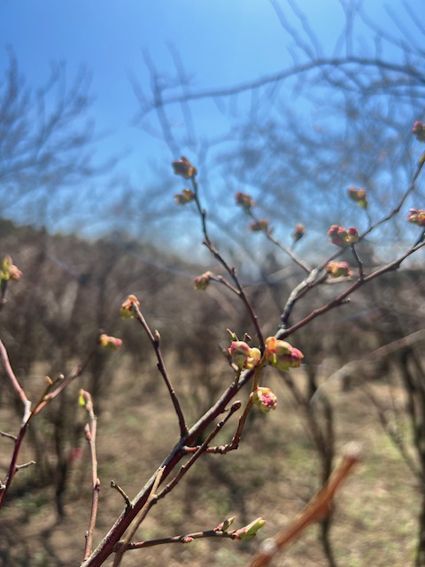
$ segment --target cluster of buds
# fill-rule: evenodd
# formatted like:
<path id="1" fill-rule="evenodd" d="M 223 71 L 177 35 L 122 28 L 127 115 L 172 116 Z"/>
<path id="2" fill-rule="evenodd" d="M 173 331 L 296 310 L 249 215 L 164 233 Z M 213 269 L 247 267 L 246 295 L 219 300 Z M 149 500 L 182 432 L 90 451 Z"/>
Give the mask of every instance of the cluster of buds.
<path id="1" fill-rule="evenodd" d="M 409 210 L 408 216 L 408 220 L 410 223 L 415 224 L 422 227 L 425 227 L 425 209 L 413 209 L 413 208 Z"/>
<path id="2" fill-rule="evenodd" d="M 121 318 L 125 319 L 134 318 L 134 312 L 133 307 L 136 306 L 136 307 L 140 307 L 140 302 L 136 296 L 134 295 L 129 295 L 122 304 L 120 310 L 120 314 Z"/>
<path id="3" fill-rule="evenodd" d="M 122 340 L 118 338 L 102 333 L 99 337 L 99 341 L 98 339 L 99 345 L 103 348 L 107 348 L 112 350 L 116 350 L 120 348 L 122 345 Z"/>
<path id="4" fill-rule="evenodd" d="M 415 136 L 418 141 L 425 142 L 425 123 L 424 123 L 420 121 L 415 121 L 412 128 L 412 132 Z"/>
<path id="5" fill-rule="evenodd" d="M 339 225 L 334 224 L 328 229 L 328 234 L 331 239 L 332 243 L 336 245 L 341 247 L 345 247 L 350 246 L 358 242 L 359 236 L 357 229 L 353 227 L 347 229 Z"/>
<path id="6" fill-rule="evenodd" d="M 257 348 L 251 348 L 247 343 L 243 341 L 238 341 L 236 340 L 231 342 L 230 346 L 227 351 L 231 362 L 233 367 L 237 370 L 250 369 L 255 367 L 260 361 L 261 357 L 261 351 Z"/>
<path id="7" fill-rule="evenodd" d="M 262 232 L 260 231 L 267 232 L 269 229 L 269 225 L 267 220 L 263 219 L 261 220 L 255 221 L 250 224 L 250 229 L 254 232 Z"/>
<path id="8" fill-rule="evenodd" d="M 250 195 L 241 192 L 237 192 L 235 196 L 236 201 L 237 205 L 241 206 L 244 210 L 248 212 L 255 205 L 254 201 Z"/>
<path id="9" fill-rule="evenodd" d="M 186 179 L 190 179 L 195 177 L 197 173 L 197 170 L 185 156 L 181 156 L 181 158 L 172 162 L 172 166 L 175 174 L 181 176 Z"/>
<path id="10" fill-rule="evenodd" d="M 263 413 L 267 413 L 271 410 L 275 409 L 277 405 L 277 398 L 270 388 L 266 387 L 258 387 L 251 393 L 251 399 L 254 405 L 258 407 Z"/>
<path id="11" fill-rule="evenodd" d="M 366 190 L 363 188 L 359 188 L 352 187 L 348 188 L 348 194 L 349 198 L 355 202 L 361 207 L 365 209 L 368 207 L 367 194 Z"/>
<path id="12" fill-rule="evenodd" d="M 265 359 L 267 363 L 279 370 L 286 371 L 292 368 L 299 368 L 304 357 L 303 353 L 298 349 L 294 347 L 289 343 L 285 341 L 277 339 L 274 337 L 268 337 L 265 342 Z"/>
<path id="13" fill-rule="evenodd" d="M 176 204 L 180 205 L 184 205 L 193 201 L 195 197 L 195 193 L 191 190 L 187 188 L 183 189 L 181 193 L 175 195 L 175 198 Z"/>
<path id="14" fill-rule="evenodd" d="M 194 278 L 194 285 L 195 289 L 200 290 L 205 290 L 208 286 L 211 280 L 214 276 L 214 275 L 211 271 L 207 271 L 202 274 Z"/>
<path id="15" fill-rule="evenodd" d="M 300 224 L 296 224 L 296 225 L 292 234 L 292 237 L 294 241 L 295 242 L 299 241 L 305 234 L 305 229 L 304 225 Z"/>
<path id="16" fill-rule="evenodd" d="M 12 258 L 9 256 L 5 256 L 2 261 L 0 265 L 0 281 L 7 281 L 12 280 L 16 281 L 20 279 L 23 275 L 21 271 L 17 266 L 13 264 Z"/>
<path id="17" fill-rule="evenodd" d="M 350 277 L 352 276 L 352 272 L 349 265 L 347 261 L 330 261 L 326 266 L 326 271 L 328 275 L 332 278 Z"/>
<path id="18" fill-rule="evenodd" d="M 251 522 L 251 523 L 244 527 L 234 531 L 233 534 L 236 539 L 247 540 L 251 539 L 256 536 L 257 532 L 266 524 L 265 520 L 261 517 L 259 517 Z"/>

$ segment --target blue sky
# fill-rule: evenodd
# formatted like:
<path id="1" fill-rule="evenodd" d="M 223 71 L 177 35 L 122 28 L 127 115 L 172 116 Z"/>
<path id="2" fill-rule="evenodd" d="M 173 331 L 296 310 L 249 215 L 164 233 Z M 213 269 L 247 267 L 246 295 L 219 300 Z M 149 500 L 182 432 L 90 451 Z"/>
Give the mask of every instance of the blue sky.
<path id="1" fill-rule="evenodd" d="M 273 72 L 292 63 L 287 51 L 289 40 L 268 0 L 158 0 L 151 2 L 140 0 L 0 0 L 0 72 L 7 66 L 7 46 L 13 47 L 21 71 L 31 86 L 38 86 L 48 77 L 50 62 L 65 61 L 71 77 L 82 64 L 93 74 L 91 91 L 95 98 L 91 112 L 99 131 L 108 133 L 95 148 L 99 159 L 115 154 L 124 154 L 116 170 L 128 176 L 136 184 L 148 183 L 154 176 L 150 163 L 169 163 L 171 156 L 163 142 L 131 124 L 139 107 L 129 80 L 130 75 L 135 76 L 143 88 L 148 87 L 149 77 L 143 62 L 143 52 L 147 51 L 159 70 L 170 73 L 174 72 L 168 44 L 173 44 L 179 52 L 196 89 L 229 85 Z M 304 10 L 324 47 L 331 48 L 343 22 L 343 12 L 337 0 L 299 0 L 298 4 Z M 203 136 L 210 136 L 226 128 L 230 123 L 217 110 L 214 102 L 204 101 L 193 105 L 198 132 Z M 368 0 L 365 5 L 372 18 L 390 31 L 393 26 L 384 10 L 389 3 L 395 12 L 402 7 L 402 0 Z M 184 127 L 179 111 L 169 108 L 169 115 L 173 129 L 178 136 Z M 424 0 L 409 0 L 410 7 L 419 9 Z M 279 0 L 283 7 L 287 0 Z"/>
<path id="2" fill-rule="evenodd" d="M 169 41 L 176 46 L 195 86 L 206 87 L 230 84 L 276 70 L 290 62 L 286 49 L 287 39 L 268 0 L 160 0 L 153 2 L 138 0 L 0 0 L 0 68 L 5 68 L 7 57 L 4 47 L 11 46 L 16 54 L 20 68 L 30 85 L 40 84 L 48 75 L 50 61 L 65 61 L 71 75 L 83 64 L 93 73 L 92 92 L 95 97 L 93 113 L 98 129 L 109 133 L 98 149 L 99 154 L 132 151 L 120 166 L 134 178 L 147 173 L 146 164 L 150 159 L 164 159 L 164 145 L 130 124 L 137 110 L 137 102 L 129 82 L 129 74 L 135 75 L 144 87 L 149 79 L 141 55 L 146 49 L 159 69 L 171 71 L 173 67 L 168 46 Z M 340 25 L 342 13 L 334 0 L 303 0 L 302 5 L 322 40 L 326 43 Z M 200 128 L 210 133 L 222 124 L 213 104 L 199 105 L 196 118 Z M 173 125 L 178 131 L 182 126 L 177 118 Z M 371 3 L 380 6 L 380 0 Z"/>

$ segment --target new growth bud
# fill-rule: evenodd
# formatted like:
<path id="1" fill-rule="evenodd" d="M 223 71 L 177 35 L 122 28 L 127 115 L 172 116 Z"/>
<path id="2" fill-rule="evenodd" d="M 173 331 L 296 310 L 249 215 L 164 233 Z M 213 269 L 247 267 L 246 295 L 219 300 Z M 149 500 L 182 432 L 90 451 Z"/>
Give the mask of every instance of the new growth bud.
<path id="1" fill-rule="evenodd" d="M 254 405 L 258 407 L 263 413 L 267 413 L 271 410 L 276 409 L 277 403 L 277 398 L 270 388 L 266 387 L 257 387 L 255 391 L 251 394 L 251 398 Z"/>
<path id="2" fill-rule="evenodd" d="M 181 158 L 172 162 L 172 166 L 176 175 L 179 175 L 186 179 L 189 179 L 195 177 L 197 173 L 197 170 L 185 156 L 181 156 Z"/>
<path id="3" fill-rule="evenodd" d="M 424 123 L 420 121 L 415 121 L 412 128 L 412 132 L 418 141 L 425 142 L 425 123 Z"/>
<path id="4" fill-rule="evenodd" d="M 352 277 L 352 272 L 349 265 L 347 261 L 330 261 L 326 266 L 326 271 L 331 278 Z"/>
<path id="5" fill-rule="evenodd" d="M 119 349 L 122 345 L 122 340 L 118 338 L 102 333 L 99 337 L 99 344 L 102 348 L 106 348 L 110 349 L 115 350 Z"/>
<path id="6" fill-rule="evenodd" d="M 274 337 L 268 337 L 265 342 L 266 349 L 265 350 L 265 358 L 268 364 L 275 367 L 280 370 L 285 371 L 289 370 L 291 368 L 299 368 L 304 357 L 303 353 L 298 349 L 294 347 L 289 343 L 285 341 L 277 339 Z"/>
<path id="7" fill-rule="evenodd" d="M 413 208 L 409 210 L 408 216 L 408 220 L 410 223 L 415 224 L 422 227 L 425 227 L 425 209 L 413 209 Z"/>
<path id="8" fill-rule="evenodd" d="M 269 229 L 269 225 L 267 220 L 263 219 L 261 220 L 255 221 L 250 224 L 250 229 L 254 232 L 262 232 L 260 231 L 267 232 Z"/>
<path id="9" fill-rule="evenodd" d="M 134 314 L 133 307 L 134 306 L 140 307 L 140 302 L 136 296 L 131 294 L 126 299 L 122 304 L 121 306 L 120 313 L 121 317 L 124 319 L 134 318 Z"/>
<path id="10" fill-rule="evenodd" d="M 305 229 L 304 225 L 300 224 L 296 224 L 296 225 L 292 234 L 292 239 L 293 237 L 294 242 L 296 242 L 302 238 L 305 234 Z"/>
<path id="11" fill-rule="evenodd" d="M 211 279 L 214 275 L 211 271 L 207 271 L 202 274 L 194 278 L 194 285 L 195 289 L 200 290 L 205 290 L 208 286 L 211 280 Z"/>
<path id="12" fill-rule="evenodd" d="M 232 341 L 228 349 L 228 353 L 232 364 L 237 370 L 248 369 L 252 368 L 258 364 L 261 358 L 261 353 L 258 348 L 250 348 L 246 342 L 242 341 Z"/>
<path id="13" fill-rule="evenodd" d="M 191 190 L 186 188 L 187 189 L 183 189 L 181 193 L 175 195 L 175 198 L 176 204 L 180 205 L 184 205 L 193 201 L 195 197 L 195 193 Z"/>
<path id="14" fill-rule="evenodd" d="M 328 234 L 331 239 L 332 243 L 338 246 L 343 247 L 351 246 L 353 244 L 357 243 L 359 239 L 359 235 L 357 229 L 353 227 L 347 229 L 339 225 L 334 224 L 328 229 Z"/>
<path id="15" fill-rule="evenodd" d="M 255 203 L 250 195 L 241 192 L 237 192 L 235 196 L 236 201 L 237 205 L 241 206 L 244 210 L 248 212 L 255 204 Z"/>
<path id="16" fill-rule="evenodd" d="M 244 540 L 248 540 L 256 536 L 257 532 L 264 526 L 266 522 L 262 517 L 259 517 L 246 526 L 235 531 L 234 534 L 238 539 Z"/>
<path id="17" fill-rule="evenodd" d="M 355 202 L 361 207 L 365 209 L 366 209 L 368 205 L 367 196 L 366 190 L 364 188 L 360 188 L 350 187 L 348 190 L 348 194 L 349 198 Z"/>
<path id="18" fill-rule="evenodd" d="M 9 256 L 5 256 L 2 261 L 0 265 L 0 281 L 7 281 L 11 280 L 16 281 L 20 279 L 23 275 L 21 271 L 17 266 L 13 264 L 12 258 Z"/>

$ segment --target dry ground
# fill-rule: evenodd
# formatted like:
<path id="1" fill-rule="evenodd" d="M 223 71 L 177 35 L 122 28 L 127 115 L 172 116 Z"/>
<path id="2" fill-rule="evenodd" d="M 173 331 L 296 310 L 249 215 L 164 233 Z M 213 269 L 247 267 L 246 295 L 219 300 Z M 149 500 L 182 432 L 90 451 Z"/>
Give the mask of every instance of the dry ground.
<path id="1" fill-rule="evenodd" d="M 256 540 L 248 544 L 225 540 L 203 540 L 184 545 L 163 546 L 127 553 L 123 566 L 166 567 L 246 566 L 261 542 L 289 522 L 299 511 L 318 486 L 317 458 L 299 415 L 277 375 L 267 381 L 279 395 L 279 408 L 268 416 L 259 415 L 250 426 L 240 450 L 225 456 L 207 455 L 169 497 L 153 509 L 139 534 L 140 540 L 214 527 L 227 516 L 236 515 L 239 526 L 258 516 L 266 517 L 267 523 Z M 360 441 L 363 446 L 363 461 L 338 497 L 332 540 L 339 565 L 344 567 L 383 566 L 402 567 L 413 564 L 419 497 L 412 475 L 379 425 L 374 409 L 358 389 L 345 393 L 338 384 L 326 384 L 336 411 L 337 438 L 339 447 L 350 441 Z M 113 385 L 107 408 L 99 419 L 99 457 L 102 488 L 96 539 L 106 532 L 123 506 L 119 495 L 108 487 L 112 478 L 133 497 L 176 440 L 176 420 L 165 397 L 144 391 L 142 378 L 120 377 Z M 68 495 L 67 518 L 61 523 L 56 522 L 51 499 L 52 489 L 35 490 L 21 499 L 10 499 L 0 524 L 0 550 L 8 547 L 12 557 L 7 565 L 36 567 L 77 566 L 81 558 L 90 500 L 87 452 L 72 470 L 72 485 Z M 313 526 L 273 565 L 285 567 L 327 566 Z M 375 389 L 382 401 L 387 402 L 387 387 L 376 385 Z M 7 444 L 1 441 L 1 465 L 5 461 Z M 12 429 L 5 426 L 6 414 L 0 415 L 0 429 Z M 22 483 L 32 470 L 28 469 L 19 473 Z M 396 392 L 399 404 L 403 403 L 401 392 Z"/>

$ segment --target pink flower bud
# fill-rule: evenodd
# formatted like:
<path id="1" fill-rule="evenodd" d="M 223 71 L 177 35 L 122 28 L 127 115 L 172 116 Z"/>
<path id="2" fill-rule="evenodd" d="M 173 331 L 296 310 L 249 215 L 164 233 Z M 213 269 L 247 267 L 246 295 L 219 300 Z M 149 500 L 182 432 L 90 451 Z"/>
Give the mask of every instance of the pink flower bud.
<path id="1" fill-rule="evenodd" d="M 176 204 L 180 205 L 184 205 L 194 200 L 195 196 L 195 194 L 192 190 L 188 189 L 183 189 L 181 193 L 175 195 L 175 198 Z"/>
<path id="2" fill-rule="evenodd" d="M 237 539 L 248 540 L 256 536 L 257 532 L 266 524 L 265 520 L 261 517 L 259 517 L 246 526 L 235 531 L 234 534 Z"/>
<path id="3" fill-rule="evenodd" d="M 364 188 L 360 188 L 350 187 L 348 190 L 348 194 L 349 198 L 355 202 L 361 207 L 366 209 L 368 205 L 367 196 L 366 190 Z"/>
<path id="4" fill-rule="evenodd" d="M 359 235 L 357 229 L 353 227 L 346 229 L 339 225 L 332 225 L 328 230 L 328 234 L 331 239 L 332 243 L 338 246 L 342 247 L 346 247 L 356 243 L 359 239 Z"/>
<path id="5" fill-rule="evenodd" d="M 292 237 L 295 242 L 296 242 L 301 239 L 304 235 L 305 233 L 305 229 L 304 225 L 300 224 L 296 224 L 296 225 L 292 234 Z"/>
<path id="6" fill-rule="evenodd" d="M 267 413 L 271 410 L 275 409 L 277 405 L 277 398 L 270 388 L 266 387 L 257 387 L 255 391 L 251 395 L 253 404 L 259 408 L 263 413 Z"/>
<path id="7" fill-rule="evenodd" d="M 241 192 L 237 192 L 235 196 L 236 202 L 237 204 L 247 211 L 249 211 L 254 205 L 255 204 L 251 196 L 247 194 Z"/>
<path id="8" fill-rule="evenodd" d="M 262 232 L 260 231 L 267 232 L 269 229 L 269 225 L 267 220 L 263 219 L 262 220 L 254 221 L 254 222 L 250 224 L 250 229 L 254 232 Z"/>
<path id="9" fill-rule="evenodd" d="M 99 345 L 103 348 L 108 348 L 114 350 L 115 350 L 119 349 L 122 345 L 122 340 L 118 338 L 102 333 L 99 337 Z"/>
<path id="10" fill-rule="evenodd" d="M 246 369 L 251 369 L 259 363 L 261 359 L 261 351 L 257 348 L 251 348 L 246 342 L 242 341 L 232 341 L 228 349 L 228 353 L 232 364 L 235 368 L 239 370 Z"/>
<path id="11" fill-rule="evenodd" d="M 207 271 L 202 274 L 194 278 L 194 285 L 195 289 L 200 290 L 205 290 L 208 286 L 210 282 L 212 277 L 214 277 L 213 273 L 209 271 Z"/>
<path id="12" fill-rule="evenodd" d="M 328 274 L 331 278 L 350 277 L 352 276 L 352 272 L 348 263 L 344 261 L 330 261 L 326 266 L 326 270 Z"/>
<path id="13" fill-rule="evenodd" d="M 17 266 L 13 264 L 12 258 L 9 256 L 5 256 L 2 261 L 0 265 L 0 281 L 6 281 L 11 280 L 16 281 L 20 279 L 23 275 L 21 271 Z"/>
<path id="14" fill-rule="evenodd" d="M 180 159 L 172 162 L 172 166 L 176 175 L 179 175 L 186 179 L 189 179 L 195 177 L 197 173 L 197 170 L 186 157 L 182 156 Z"/>
<path id="15" fill-rule="evenodd" d="M 412 132 L 415 136 L 418 141 L 425 142 L 425 125 L 423 122 L 419 121 L 415 121 L 412 128 Z"/>
<path id="16" fill-rule="evenodd" d="M 133 318 L 134 316 L 133 306 L 141 307 L 140 306 L 140 302 L 136 296 L 134 295 L 129 295 L 126 299 L 121 305 L 120 314 L 123 319 Z"/>
<path id="17" fill-rule="evenodd" d="M 410 209 L 408 215 L 408 221 L 413 224 L 415 224 L 422 227 L 425 227 L 425 209 Z"/>
<path id="18" fill-rule="evenodd" d="M 302 352 L 287 342 L 282 340 L 276 339 L 276 337 L 268 337 L 265 342 L 266 349 L 265 350 L 265 358 L 267 363 L 275 367 L 280 370 L 285 371 L 289 370 L 291 368 L 296 368 L 300 366 L 304 356 Z"/>

